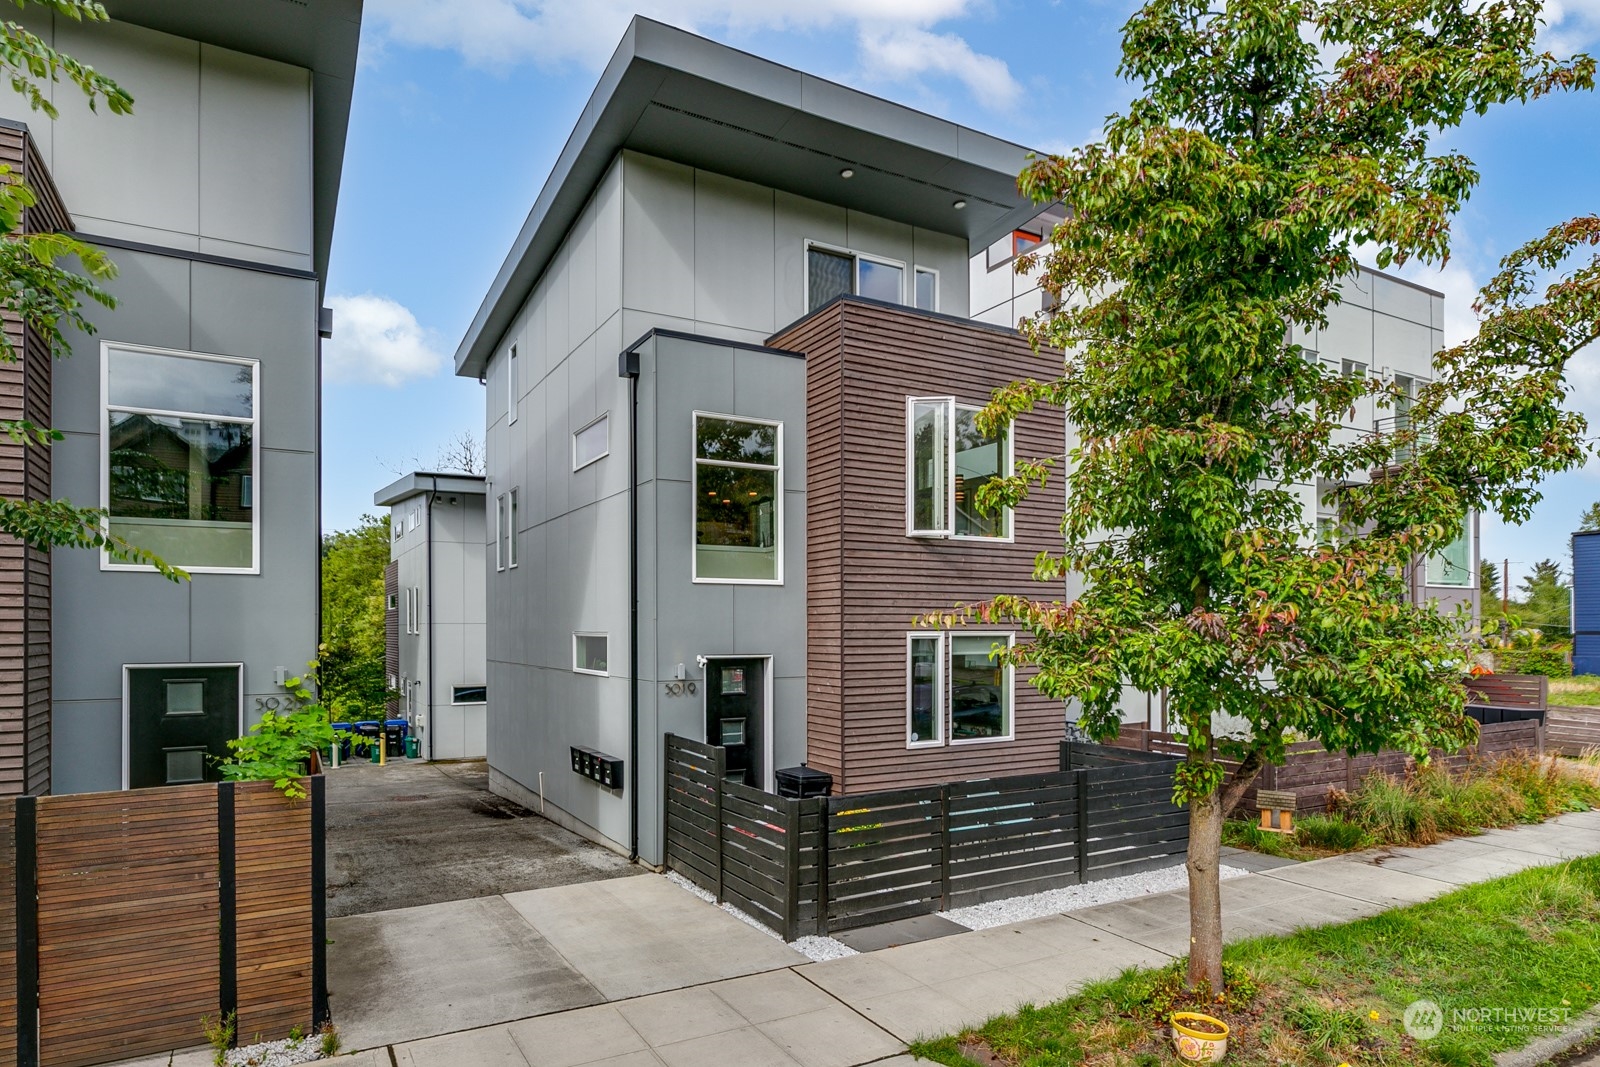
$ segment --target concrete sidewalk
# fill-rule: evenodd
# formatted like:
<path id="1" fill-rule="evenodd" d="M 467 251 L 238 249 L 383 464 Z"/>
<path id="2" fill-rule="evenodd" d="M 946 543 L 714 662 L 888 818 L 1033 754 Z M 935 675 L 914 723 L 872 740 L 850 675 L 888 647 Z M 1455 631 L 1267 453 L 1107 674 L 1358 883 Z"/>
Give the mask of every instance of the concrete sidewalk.
<path id="1" fill-rule="evenodd" d="M 1187 893 L 1162 893 L 994 929 L 963 933 L 820 963 L 808 963 L 786 946 L 657 877 L 642 877 L 503 897 L 571 976 L 566 986 L 532 975 L 514 978 L 497 963 L 458 960 L 453 944 L 424 936 L 413 964 L 425 982 L 399 996 L 387 966 L 374 960 L 368 979 L 396 994 L 393 1014 L 360 1015 L 341 978 L 333 1009 L 349 1048 L 385 1043 L 344 1062 L 370 1066 L 429 1067 L 839 1067 L 910 1065 L 906 1042 L 961 1030 L 1024 1004 L 1058 999 L 1131 966 L 1159 965 L 1187 951 Z M 1225 924 L 1230 940 L 1349 920 L 1440 895 L 1466 884 L 1600 851 L 1600 813 L 1588 812 L 1424 848 L 1379 850 L 1266 870 L 1223 882 Z M 484 1027 L 461 1005 L 500 997 L 500 1011 L 531 1009 L 538 1016 Z M 573 1011 L 533 1003 L 558 988 L 589 999 Z M 419 1016 L 458 1032 L 409 1041 Z"/>

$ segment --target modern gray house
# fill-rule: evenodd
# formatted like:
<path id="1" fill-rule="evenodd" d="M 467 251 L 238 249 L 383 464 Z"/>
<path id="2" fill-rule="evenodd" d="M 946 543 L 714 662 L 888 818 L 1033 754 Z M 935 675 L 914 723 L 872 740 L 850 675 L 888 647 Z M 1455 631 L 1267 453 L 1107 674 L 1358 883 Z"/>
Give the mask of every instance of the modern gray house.
<path id="1" fill-rule="evenodd" d="M 49 452 L 47 494 L 108 509 L 110 530 L 191 573 L 181 583 L 94 552 L 59 550 L 29 572 L 29 661 L 40 678 L 24 693 L 19 745 L 0 754 L 25 772 L 6 777 L 5 789 L 35 793 L 117 789 L 202 780 L 216 775 L 210 760 L 266 710 L 286 706 L 285 678 L 301 673 L 318 648 L 319 346 L 330 325 L 322 304 L 359 36 L 361 0 L 111 0 L 109 26 L 30 11 L 22 17 L 58 49 L 112 76 L 136 98 L 133 117 L 90 112 L 70 84 L 51 91 L 61 116 L 54 122 L 10 95 L 0 109 L 28 161 L 28 179 L 53 191 L 60 213 L 52 223 L 104 248 L 118 265 L 115 311 L 89 306 L 97 334 L 71 336 L 71 359 L 22 367 L 49 423 L 66 434 Z"/>
<path id="2" fill-rule="evenodd" d="M 385 575 L 387 686 L 399 696 L 390 704 L 390 715 L 405 718 L 424 758 L 435 760 L 483 758 L 487 751 L 485 615 L 487 535 L 484 477 L 459 473 L 414 472 L 403 477 L 374 495 L 374 503 L 390 509 L 391 561 Z M 518 566 L 517 558 L 493 560 L 496 571 Z M 503 513 L 509 503 L 502 497 L 493 504 Z"/>
<path id="3" fill-rule="evenodd" d="M 958 460 L 951 427 L 1030 358 L 1049 371 L 1016 335 L 970 322 L 969 258 L 1039 213 L 1015 188 L 1025 149 L 639 17 L 632 22 L 456 355 L 456 373 L 485 380 L 489 500 L 502 501 L 488 554 L 518 566 L 487 570 L 490 787 L 614 847 L 660 861 L 661 739 L 667 731 L 726 742 L 736 754 L 731 773 L 770 789 L 777 769 L 809 761 L 851 789 L 848 731 L 807 707 L 836 698 L 844 677 L 807 660 L 849 613 L 834 578 L 819 578 L 819 560 L 843 557 L 848 512 L 837 461 L 818 463 L 855 433 L 841 406 L 826 429 L 812 425 L 823 380 L 807 370 L 810 354 L 774 336 L 803 320 L 828 335 L 804 343 L 829 350 L 839 378 L 861 363 L 837 343 L 847 322 L 872 346 L 906 350 L 882 364 L 888 438 L 850 444 L 893 465 L 865 475 L 888 502 L 874 506 L 894 552 L 941 556 L 951 582 L 926 607 L 939 607 L 984 549 L 1029 560 L 1037 547 L 992 523 L 980 532 L 959 503 L 957 462 L 994 474 L 1011 454 L 1006 442 L 968 442 Z M 909 644 L 911 611 L 896 603 L 870 632 L 879 708 L 860 781 L 879 781 L 882 744 L 914 775 L 936 777 L 995 758 L 1008 744 L 1036 760 L 1061 737 L 1061 711 L 987 662 L 994 641 Z M 906 460 L 913 397 L 927 397 L 927 530 L 910 533 Z M 606 785 L 581 773 L 583 751 L 622 761 L 623 779 Z M 926 376 L 907 337 L 932 329 L 946 336 Z M 912 730 L 909 654 L 919 662 L 917 729 Z M 1041 416 L 1040 440 L 1060 439 L 1060 420 Z M 964 711 L 952 722 L 951 676 L 958 675 Z M 1007 360 L 973 359 L 982 345 L 1007 347 Z"/>

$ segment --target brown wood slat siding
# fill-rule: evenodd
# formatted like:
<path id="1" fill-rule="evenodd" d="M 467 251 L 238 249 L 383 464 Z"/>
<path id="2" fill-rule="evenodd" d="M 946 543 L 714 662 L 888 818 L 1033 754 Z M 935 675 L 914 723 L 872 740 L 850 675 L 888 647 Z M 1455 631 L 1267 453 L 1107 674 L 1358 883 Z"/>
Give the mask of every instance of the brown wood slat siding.
<path id="1" fill-rule="evenodd" d="M 311 800 L 290 801 L 265 781 L 238 785 L 235 802 L 235 836 L 238 1035 L 241 1043 L 285 1037 L 293 1027 L 312 1028 L 312 961 L 311 890 L 309 852 L 311 845 Z"/>
<path id="2" fill-rule="evenodd" d="M 205 1043 L 199 1018 L 217 1011 L 219 988 L 217 786 L 195 785 L 120 793 L 44 797 L 39 800 L 37 826 L 39 895 L 41 1067 L 79 1067 Z"/>
<path id="3" fill-rule="evenodd" d="M 961 402 L 981 404 L 1000 386 L 1021 378 L 1044 378 L 1058 372 L 1057 358 L 1035 354 L 1021 335 L 860 302 L 843 301 L 771 340 L 777 346 L 807 353 L 808 764 L 834 773 L 837 792 L 855 793 L 984 776 L 1054 771 L 1063 722 L 1062 705 L 1035 691 L 1022 671 L 1016 680 L 1014 741 L 913 749 L 906 748 L 906 633 L 916 615 L 1007 591 L 1052 600 L 1060 593 L 1031 579 L 1036 553 L 1057 547 L 1064 496 L 1058 478 L 1017 509 L 1013 544 L 917 539 L 906 537 L 906 398 L 917 395 L 954 395 Z M 1014 429 L 1017 458 L 1060 454 L 1064 446 L 1064 420 L 1057 410 L 1040 410 L 1022 418 Z"/>
<path id="4" fill-rule="evenodd" d="M 0 798 L 0 1067 L 17 1067 L 17 984 L 15 863 L 14 802 Z"/>
<path id="5" fill-rule="evenodd" d="M 50 562 L 48 553 L 26 547 L 9 537 L 0 537 L 0 795 L 47 792 L 50 786 Z M 19 358 L 0 363 L 0 420 L 28 420 L 41 427 L 50 425 L 51 356 L 45 340 L 13 314 L 0 313 L 0 326 Z M 4 129 L 0 131 L 0 162 L 9 167 L 11 175 L 27 180 L 37 196 L 37 203 L 23 213 L 22 228 L 25 232 L 50 232 L 72 228 L 71 220 L 31 138 L 22 130 Z M 50 495 L 50 449 L 26 446 L 0 436 L 0 494 L 9 499 L 46 500 Z"/>
<path id="6" fill-rule="evenodd" d="M 390 562 L 384 571 L 385 605 L 386 609 L 385 620 L 385 660 L 386 684 L 399 678 L 400 665 L 399 640 L 400 616 L 397 603 L 398 591 L 398 562 Z M 397 718 L 400 713 L 400 703 L 396 698 L 386 702 L 386 718 Z M 388 606 L 392 602 L 397 604 L 393 609 Z"/>

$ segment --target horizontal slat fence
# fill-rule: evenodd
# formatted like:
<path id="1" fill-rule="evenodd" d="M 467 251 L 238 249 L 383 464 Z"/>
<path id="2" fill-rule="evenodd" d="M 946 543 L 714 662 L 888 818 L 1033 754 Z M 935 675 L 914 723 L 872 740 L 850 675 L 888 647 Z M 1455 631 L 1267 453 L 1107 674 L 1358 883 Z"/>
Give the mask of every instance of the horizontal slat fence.
<path id="1" fill-rule="evenodd" d="M 1326 750 L 1315 740 L 1287 745 L 1285 763 L 1264 767 L 1240 801 L 1240 810 L 1255 810 L 1258 789 L 1296 792 L 1298 812 L 1322 812 L 1328 809 L 1333 790 L 1351 792 L 1370 774 L 1402 775 L 1415 763 L 1411 756 L 1396 750 L 1352 756 Z M 1476 760 L 1494 759 L 1522 752 L 1542 754 L 1546 743 L 1545 727 L 1534 719 L 1479 724 L 1479 742 L 1456 753 L 1434 752 L 1434 763 L 1456 770 Z M 1170 733 L 1156 732 L 1137 725 L 1127 725 L 1108 749 L 1177 758 L 1187 750 L 1185 744 Z M 1224 768 L 1231 774 L 1237 763 L 1221 759 Z"/>
<path id="2" fill-rule="evenodd" d="M 1600 751 L 1600 707 L 1552 707 L 1547 711 L 1545 739 L 1549 750 L 1565 755 L 1578 756 L 1590 751 Z"/>
<path id="3" fill-rule="evenodd" d="M 1063 744 L 1061 772 L 977 780 L 883 792 L 804 800 L 779 798 L 725 780 L 722 749 L 668 735 L 665 766 L 667 866 L 793 940 L 799 934 L 841 931 L 1183 862 L 1187 831 L 1171 801 L 1173 758 L 1095 745 Z"/>
<path id="4" fill-rule="evenodd" d="M 322 779 L 308 779 L 311 798 L 290 802 L 269 783 L 212 783 L 107 793 L 11 798 L 0 807 L 0 1012 L 0 1067 L 82 1067 L 206 1043 L 201 1019 L 237 1010 L 239 1038 L 280 1037 L 296 1026 L 307 1030 L 326 1017 L 326 996 L 322 989 L 322 866 L 313 860 L 323 847 Z"/>

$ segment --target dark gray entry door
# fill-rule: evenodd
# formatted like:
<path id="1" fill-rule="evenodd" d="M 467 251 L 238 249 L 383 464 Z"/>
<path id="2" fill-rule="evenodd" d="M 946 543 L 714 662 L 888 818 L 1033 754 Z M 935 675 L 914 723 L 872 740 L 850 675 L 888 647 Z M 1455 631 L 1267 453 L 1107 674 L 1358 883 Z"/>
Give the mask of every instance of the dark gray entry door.
<path id="1" fill-rule="evenodd" d="M 218 780 L 215 761 L 228 755 L 226 742 L 238 736 L 240 687 L 239 666 L 176 666 L 128 668 L 129 786 L 135 788 Z"/>
<path id="2" fill-rule="evenodd" d="M 726 747 L 726 778 L 757 788 L 764 788 L 765 776 L 762 760 L 764 752 L 765 682 L 764 675 L 765 661 L 761 659 L 711 659 L 707 665 L 707 743 Z"/>

